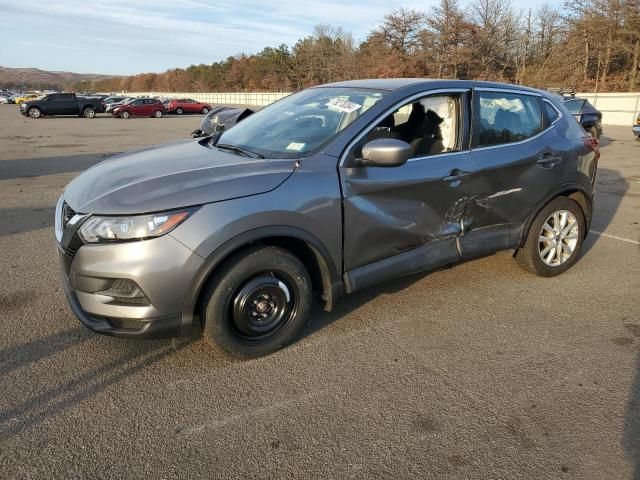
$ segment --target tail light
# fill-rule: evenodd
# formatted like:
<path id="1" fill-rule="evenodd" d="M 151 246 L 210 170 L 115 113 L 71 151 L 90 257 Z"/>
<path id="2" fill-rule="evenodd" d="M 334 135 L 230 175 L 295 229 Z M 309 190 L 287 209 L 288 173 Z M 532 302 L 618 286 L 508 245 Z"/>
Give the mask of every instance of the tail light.
<path id="1" fill-rule="evenodd" d="M 588 147 L 599 156 L 599 142 L 596 138 L 589 136 L 587 137 L 583 137 L 583 139 L 584 145 Z"/>

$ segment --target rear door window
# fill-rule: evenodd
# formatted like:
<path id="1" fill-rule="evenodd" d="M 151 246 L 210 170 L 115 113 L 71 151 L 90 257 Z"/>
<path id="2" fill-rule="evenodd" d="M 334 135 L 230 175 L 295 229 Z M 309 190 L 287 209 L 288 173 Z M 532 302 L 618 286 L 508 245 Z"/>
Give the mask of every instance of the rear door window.
<path id="1" fill-rule="evenodd" d="M 476 131 L 474 145 L 480 147 L 499 145 L 522 141 L 532 137 L 542 131 L 542 114 L 538 96 L 503 92 L 476 91 L 476 105 L 474 115 L 474 123 Z"/>

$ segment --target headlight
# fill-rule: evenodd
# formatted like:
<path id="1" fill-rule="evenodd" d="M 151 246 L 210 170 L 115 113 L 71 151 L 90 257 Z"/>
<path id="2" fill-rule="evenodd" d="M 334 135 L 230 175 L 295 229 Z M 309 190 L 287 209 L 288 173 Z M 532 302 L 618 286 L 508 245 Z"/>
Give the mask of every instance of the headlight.
<path id="1" fill-rule="evenodd" d="M 121 241 L 140 240 L 158 237 L 167 233 L 175 228 L 193 213 L 195 209 L 180 210 L 146 215 L 126 216 L 93 216 L 86 220 L 79 229 L 79 233 L 84 242 L 91 243 Z"/>

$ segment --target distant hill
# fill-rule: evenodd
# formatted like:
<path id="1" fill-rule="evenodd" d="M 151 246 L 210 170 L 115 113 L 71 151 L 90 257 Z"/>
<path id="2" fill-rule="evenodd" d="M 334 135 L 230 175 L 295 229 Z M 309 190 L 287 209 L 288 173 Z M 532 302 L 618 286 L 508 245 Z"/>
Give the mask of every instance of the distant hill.
<path id="1" fill-rule="evenodd" d="M 69 72 L 53 71 L 47 71 L 34 68 L 10 68 L 0 66 L 0 88 L 50 89 L 63 89 L 84 81 L 100 80 L 114 78 L 115 76 L 92 74 L 81 74 Z"/>

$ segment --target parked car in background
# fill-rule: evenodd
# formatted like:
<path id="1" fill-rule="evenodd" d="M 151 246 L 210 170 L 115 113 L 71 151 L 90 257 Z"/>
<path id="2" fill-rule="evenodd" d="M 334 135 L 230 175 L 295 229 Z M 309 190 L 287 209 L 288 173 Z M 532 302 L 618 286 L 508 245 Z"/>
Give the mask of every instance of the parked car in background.
<path id="1" fill-rule="evenodd" d="M 201 322 L 206 341 L 242 358 L 266 355 L 292 342 L 303 332 L 316 296 L 330 312 L 339 296 L 405 275 L 419 273 L 498 251 L 514 249 L 516 261 L 527 271 L 547 278 L 563 273 L 576 263 L 593 214 L 593 191 L 599 155 L 598 142 L 583 131 L 557 96 L 525 87 L 488 82 L 408 79 L 351 80 L 307 89 L 291 95 L 252 114 L 218 136 L 154 147 L 105 160 L 76 177 L 65 189 L 55 208 L 55 229 L 64 291 L 74 313 L 85 326 L 99 333 L 130 338 L 190 335 L 193 322 Z"/>
<path id="2" fill-rule="evenodd" d="M 241 108 L 222 106 L 217 106 L 212 109 L 202 120 L 200 128 L 193 131 L 190 135 L 195 138 L 221 134 L 223 131 L 227 130 L 237 123 L 255 113 L 255 109 Z"/>
<path id="3" fill-rule="evenodd" d="M 594 138 L 599 139 L 602 134 L 602 127 L 601 123 L 602 117 L 602 113 L 597 109 L 586 99 L 571 97 L 565 98 L 564 103 L 571 114 L 575 117 L 585 130 L 587 132 Z"/>
<path id="4" fill-rule="evenodd" d="M 632 129 L 637 141 L 640 141 L 640 113 L 639 113 L 636 118 L 635 124 L 632 127 Z"/>
<path id="5" fill-rule="evenodd" d="M 25 101 L 20 106 L 20 111 L 24 116 L 28 116 L 32 118 L 38 118 L 47 115 L 72 115 L 81 116 L 87 118 L 94 118 L 97 112 L 101 111 L 101 100 L 97 98 L 81 97 L 73 93 L 55 93 L 37 98 L 39 99 Z"/>
<path id="6" fill-rule="evenodd" d="M 0 96 L 0 104 L 5 104 L 9 103 L 10 94 L 3 94 L 1 95 Z"/>
<path id="7" fill-rule="evenodd" d="M 196 113 L 207 114 L 212 108 L 210 104 L 199 102 L 193 99 L 171 99 L 166 105 L 167 113 L 173 113 L 181 115 L 185 113 Z"/>
<path id="8" fill-rule="evenodd" d="M 113 115 L 113 110 L 118 107 L 122 105 L 130 102 L 136 99 L 132 97 L 126 97 L 119 101 L 113 102 L 105 106 L 105 113 L 112 113 Z"/>
<path id="9" fill-rule="evenodd" d="M 41 95 L 42 94 L 32 93 L 30 94 L 24 94 L 17 96 L 13 97 L 13 103 L 20 105 L 25 102 L 31 100 L 38 99 Z"/>
<path id="10" fill-rule="evenodd" d="M 127 118 L 134 116 L 143 116 L 159 118 L 162 117 L 165 112 L 165 108 L 163 104 L 159 99 L 151 98 L 138 98 L 118 106 L 112 111 L 114 117 Z"/>
<path id="11" fill-rule="evenodd" d="M 125 96 L 108 96 L 102 100 L 103 107 L 105 111 L 108 106 L 115 103 L 120 103 L 124 101 L 127 97 Z"/>

